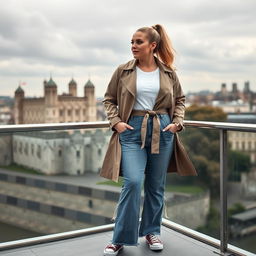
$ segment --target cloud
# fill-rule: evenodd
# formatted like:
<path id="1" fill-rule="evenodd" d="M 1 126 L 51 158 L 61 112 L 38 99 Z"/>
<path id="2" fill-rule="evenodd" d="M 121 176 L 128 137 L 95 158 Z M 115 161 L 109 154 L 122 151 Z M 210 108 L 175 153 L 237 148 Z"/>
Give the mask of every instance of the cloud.
<path id="1" fill-rule="evenodd" d="M 164 24 L 170 36 L 177 53 L 177 64 L 179 72 L 185 77 L 184 88 L 189 87 L 190 83 L 205 86 L 203 81 L 194 79 L 193 74 L 199 74 L 208 84 L 212 75 L 212 85 L 218 81 L 213 76 L 220 76 L 219 84 L 224 77 L 241 77 L 241 79 L 255 79 L 253 72 L 256 67 L 256 55 L 255 14 L 256 2 L 252 0 L 232 0 L 220 1 L 200 0 L 168 1 L 164 0 L 154 1 L 126 1 L 110 0 L 106 1 L 60 0 L 51 1 L 47 0 L 10 0 L 0 7 L 0 75 L 5 84 L 13 83 L 13 77 L 32 79 L 36 87 L 41 86 L 42 80 L 51 71 L 57 76 L 68 77 L 74 72 L 81 81 L 90 73 L 98 83 L 97 95 L 102 95 L 113 71 L 116 66 L 131 59 L 130 48 L 130 38 L 137 28 L 158 23 Z M 220 86 L 216 83 L 215 88 Z"/>

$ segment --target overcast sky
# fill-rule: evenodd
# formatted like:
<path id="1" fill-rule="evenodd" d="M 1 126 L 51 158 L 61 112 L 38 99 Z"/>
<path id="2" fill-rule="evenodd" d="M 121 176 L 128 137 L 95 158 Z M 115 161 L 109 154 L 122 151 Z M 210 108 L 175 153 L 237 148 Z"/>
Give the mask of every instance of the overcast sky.
<path id="1" fill-rule="evenodd" d="M 58 84 L 58 93 L 67 92 L 68 83 L 73 75 L 78 84 L 78 93 L 81 97 L 83 93 L 83 86 L 90 77 L 96 88 L 96 96 L 103 96 L 112 73 L 119 64 L 129 61 L 132 57 L 130 50 L 130 40 L 136 29 L 145 26 L 150 26 L 158 23 L 164 25 L 171 39 L 177 53 L 176 60 L 177 73 L 185 92 L 209 89 L 213 91 L 219 90 L 221 83 L 226 82 L 229 90 L 233 81 L 237 82 L 239 90 L 243 88 L 245 81 L 249 80 L 251 88 L 256 91 L 256 0 L 189 0 L 171 1 L 131 0 L 127 1 L 119 0 L 22 0 L 0 0 L 0 82 L 1 90 L 0 95 L 12 95 L 20 82 L 27 82 L 23 87 L 27 96 L 43 96 L 43 79 L 49 79 L 51 72 L 54 81 Z"/>

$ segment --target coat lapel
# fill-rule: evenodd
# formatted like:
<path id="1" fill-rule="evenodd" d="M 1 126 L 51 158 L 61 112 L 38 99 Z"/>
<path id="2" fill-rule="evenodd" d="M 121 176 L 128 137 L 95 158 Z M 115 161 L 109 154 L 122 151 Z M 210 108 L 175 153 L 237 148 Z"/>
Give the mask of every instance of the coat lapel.
<path id="1" fill-rule="evenodd" d="M 155 104 L 153 109 L 156 109 L 158 106 L 162 101 L 165 97 L 168 92 L 170 92 L 171 89 L 169 75 L 167 74 L 172 72 L 172 70 L 171 69 L 167 67 L 160 61 L 155 56 L 155 60 L 159 68 L 160 78 L 159 76 L 160 82 L 160 88 L 157 97 L 155 101 Z"/>
<path id="2" fill-rule="evenodd" d="M 163 98 L 168 90 L 170 86 L 170 81 L 169 77 L 167 73 L 169 72 L 169 73 L 173 72 L 171 68 L 166 67 L 161 61 L 159 61 L 157 57 L 154 57 L 157 65 L 159 67 L 160 79 L 160 88 L 155 102 L 154 109 L 163 100 Z M 137 76 L 136 68 L 137 60 L 133 59 L 124 66 L 123 69 L 129 72 L 126 76 L 122 78 L 122 81 L 124 85 L 127 89 L 133 96 L 135 99 L 136 95 L 136 89 L 137 91 L 136 84 L 136 74 Z"/>
<path id="3" fill-rule="evenodd" d="M 124 77 L 122 79 L 123 84 L 127 89 L 133 96 L 135 99 L 136 95 L 136 63 L 137 63 L 136 59 L 133 59 L 124 66 L 123 69 L 124 70 L 128 72 L 128 74 Z"/>

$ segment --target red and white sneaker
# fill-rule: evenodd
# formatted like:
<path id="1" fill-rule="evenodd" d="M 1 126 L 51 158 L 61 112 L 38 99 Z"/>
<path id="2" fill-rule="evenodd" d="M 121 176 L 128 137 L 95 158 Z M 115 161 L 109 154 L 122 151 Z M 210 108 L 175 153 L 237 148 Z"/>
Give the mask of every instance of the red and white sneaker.
<path id="1" fill-rule="evenodd" d="M 120 250 L 123 249 L 123 245 L 108 244 L 105 248 L 104 251 L 104 256 L 113 256 L 117 255 Z"/>
<path id="2" fill-rule="evenodd" d="M 151 250 L 161 250 L 163 249 L 163 245 L 162 241 L 155 235 L 153 234 L 149 234 L 145 236 L 147 243 L 148 243 Z"/>

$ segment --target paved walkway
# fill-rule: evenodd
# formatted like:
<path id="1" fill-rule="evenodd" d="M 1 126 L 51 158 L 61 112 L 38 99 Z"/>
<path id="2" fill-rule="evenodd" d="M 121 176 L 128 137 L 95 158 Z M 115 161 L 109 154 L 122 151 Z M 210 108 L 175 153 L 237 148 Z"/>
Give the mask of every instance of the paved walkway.
<path id="1" fill-rule="evenodd" d="M 112 191 L 119 191 L 122 189 L 119 187 L 107 185 L 102 185 L 96 184 L 99 182 L 106 181 L 108 180 L 104 178 L 99 176 L 99 174 L 93 173 L 87 173 L 84 175 L 75 176 L 69 175 L 62 175 L 50 176 L 42 175 L 30 174 L 13 171 L 6 169 L 0 168 L 0 173 L 11 174 L 24 177 L 36 178 L 44 180 L 57 182 L 69 184 L 82 186 Z"/>

